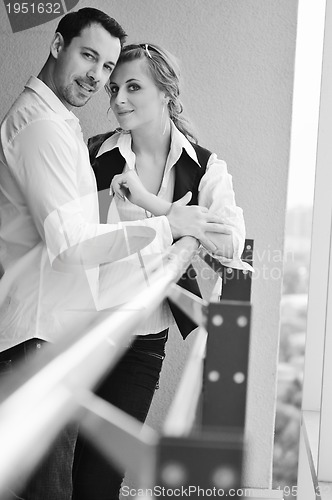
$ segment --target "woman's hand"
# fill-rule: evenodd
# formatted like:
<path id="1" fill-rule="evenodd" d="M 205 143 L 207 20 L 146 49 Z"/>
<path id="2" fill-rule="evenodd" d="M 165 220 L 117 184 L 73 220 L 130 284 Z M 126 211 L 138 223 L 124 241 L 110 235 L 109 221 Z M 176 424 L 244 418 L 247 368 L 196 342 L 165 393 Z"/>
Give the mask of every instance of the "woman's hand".
<path id="1" fill-rule="evenodd" d="M 126 198 L 132 203 L 145 208 L 144 204 L 146 199 L 151 195 L 143 185 L 137 174 L 134 170 L 128 170 L 127 172 L 120 174 L 114 176 L 111 185 L 112 190 L 115 195 L 122 199 Z"/>
<path id="2" fill-rule="evenodd" d="M 166 214 L 170 209 L 172 204 L 149 192 L 144 186 L 134 170 L 128 170 L 127 172 L 120 174 L 114 176 L 111 184 L 111 188 L 114 194 L 120 198 L 123 199 L 127 198 L 130 202 L 141 207 L 156 216 L 160 216 Z"/>

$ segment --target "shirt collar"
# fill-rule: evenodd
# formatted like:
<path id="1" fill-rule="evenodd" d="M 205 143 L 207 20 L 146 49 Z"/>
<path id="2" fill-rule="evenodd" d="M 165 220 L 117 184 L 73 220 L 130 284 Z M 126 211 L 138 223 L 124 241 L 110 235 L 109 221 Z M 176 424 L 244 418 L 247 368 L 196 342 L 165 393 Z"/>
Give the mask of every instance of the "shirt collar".
<path id="1" fill-rule="evenodd" d="M 73 120 L 79 124 L 79 119 L 69 110 L 65 106 L 50 88 L 41 80 L 35 76 L 31 76 L 24 88 L 30 88 L 40 96 L 54 112 L 62 116 L 66 120 Z"/>
<path id="2" fill-rule="evenodd" d="M 132 138 L 130 133 L 122 132 L 121 131 L 113 134 L 107 140 L 103 142 L 96 156 L 97 158 L 103 154 L 113 150 L 113 149 L 118 148 L 121 155 L 126 161 L 129 168 L 134 168 L 136 158 L 131 146 L 132 142 Z"/>
<path id="3" fill-rule="evenodd" d="M 200 167 L 196 152 L 193 146 L 190 142 L 180 130 L 176 127 L 172 120 L 171 123 L 171 147 L 170 151 L 169 158 L 173 160 L 170 162 L 174 165 L 179 159 L 184 149 L 192 160 Z"/>
<path id="4" fill-rule="evenodd" d="M 135 156 L 131 148 L 132 139 L 130 133 L 122 132 L 116 132 L 105 141 L 100 148 L 96 156 L 97 157 L 116 148 L 119 148 L 119 152 L 125 159 L 129 168 L 134 168 L 135 160 Z M 184 149 L 192 160 L 200 167 L 195 149 L 187 138 L 180 132 L 171 120 L 171 146 L 167 164 L 168 163 L 172 167 L 180 158 Z"/>
<path id="5" fill-rule="evenodd" d="M 124 142 L 129 143 L 124 146 L 126 146 L 131 149 L 131 135 L 127 133 L 116 132 L 113 134 L 107 139 L 103 142 L 96 156 L 97 157 L 116 148 L 120 148 L 120 147 L 119 143 Z M 124 139 L 122 139 L 121 141 L 122 135 Z"/>

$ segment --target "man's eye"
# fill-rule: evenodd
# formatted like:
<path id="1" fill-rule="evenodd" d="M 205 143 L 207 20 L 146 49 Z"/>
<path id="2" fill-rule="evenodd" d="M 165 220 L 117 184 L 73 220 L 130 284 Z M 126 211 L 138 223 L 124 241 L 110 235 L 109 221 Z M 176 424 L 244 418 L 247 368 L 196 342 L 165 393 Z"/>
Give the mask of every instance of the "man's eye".
<path id="1" fill-rule="evenodd" d="M 92 59 L 94 59 L 94 55 L 90 53 L 83 53 L 83 55 L 88 59 L 94 60 Z"/>
<path id="2" fill-rule="evenodd" d="M 113 67 L 111 66 L 105 65 L 105 69 L 110 73 L 112 73 L 113 69 Z"/>

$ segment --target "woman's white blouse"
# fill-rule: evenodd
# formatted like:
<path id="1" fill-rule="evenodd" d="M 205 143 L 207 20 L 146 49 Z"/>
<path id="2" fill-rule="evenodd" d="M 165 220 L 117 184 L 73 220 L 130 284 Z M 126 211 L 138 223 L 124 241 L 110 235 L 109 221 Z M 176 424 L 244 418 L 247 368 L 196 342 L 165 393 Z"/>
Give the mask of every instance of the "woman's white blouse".
<path id="1" fill-rule="evenodd" d="M 231 259 L 217 256 L 218 260 L 226 266 L 239 269 L 253 269 L 241 259 L 245 237 L 245 228 L 242 209 L 236 206 L 231 176 L 228 172 L 226 163 L 222 160 L 218 159 L 216 154 L 211 154 L 207 164 L 206 171 L 200 182 L 198 197 L 199 205 L 207 207 L 210 211 L 219 216 L 222 220 L 232 231 L 234 252 Z M 162 267 L 162 248 L 157 239 L 137 255 L 129 257 L 122 261 L 107 265 L 107 271 L 101 281 L 101 287 L 119 291 L 112 299 L 117 304 L 123 304 L 139 291 L 143 283 L 148 287 L 149 267 L 155 268 L 157 260 Z M 173 198 L 175 179 L 175 171 L 173 167 L 179 159 L 184 149 L 193 160 L 199 165 L 195 149 L 182 133 L 172 123 L 171 138 L 171 146 L 158 196 L 163 199 L 171 202 Z M 112 223 L 142 219 L 153 216 L 152 214 L 128 201 L 113 197 L 110 207 L 107 222 Z M 118 147 L 121 154 L 126 160 L 124 171 L 135 169 L 135 155 L 131 148 L 131 134 L 120 132 L 113 135 L 104 142 L 98 152 L 97 157 L 106 152 Z M 157 333 L 174 323 L 174 318 L 166 301 L 164 301 L 148 321 L 134 332 L 137 335 Z M 123 287 L 123 276 L 132 276 L 132 286 Z"/>

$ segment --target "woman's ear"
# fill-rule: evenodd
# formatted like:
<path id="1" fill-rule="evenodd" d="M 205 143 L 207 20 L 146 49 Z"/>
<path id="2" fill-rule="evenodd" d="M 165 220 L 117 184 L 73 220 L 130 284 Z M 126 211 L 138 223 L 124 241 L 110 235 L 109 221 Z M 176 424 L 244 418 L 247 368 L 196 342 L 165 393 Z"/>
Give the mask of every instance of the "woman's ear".
<path id="1" fill-rule="evenodd" d="M 61 33 L 56 32 L 51 43 L 50 51 L 52 55 L 55 59 L 57 59 L 59 54 L 63 48 L 64 46 L 64 40 L 62 35 L 61 34 Z"/>

